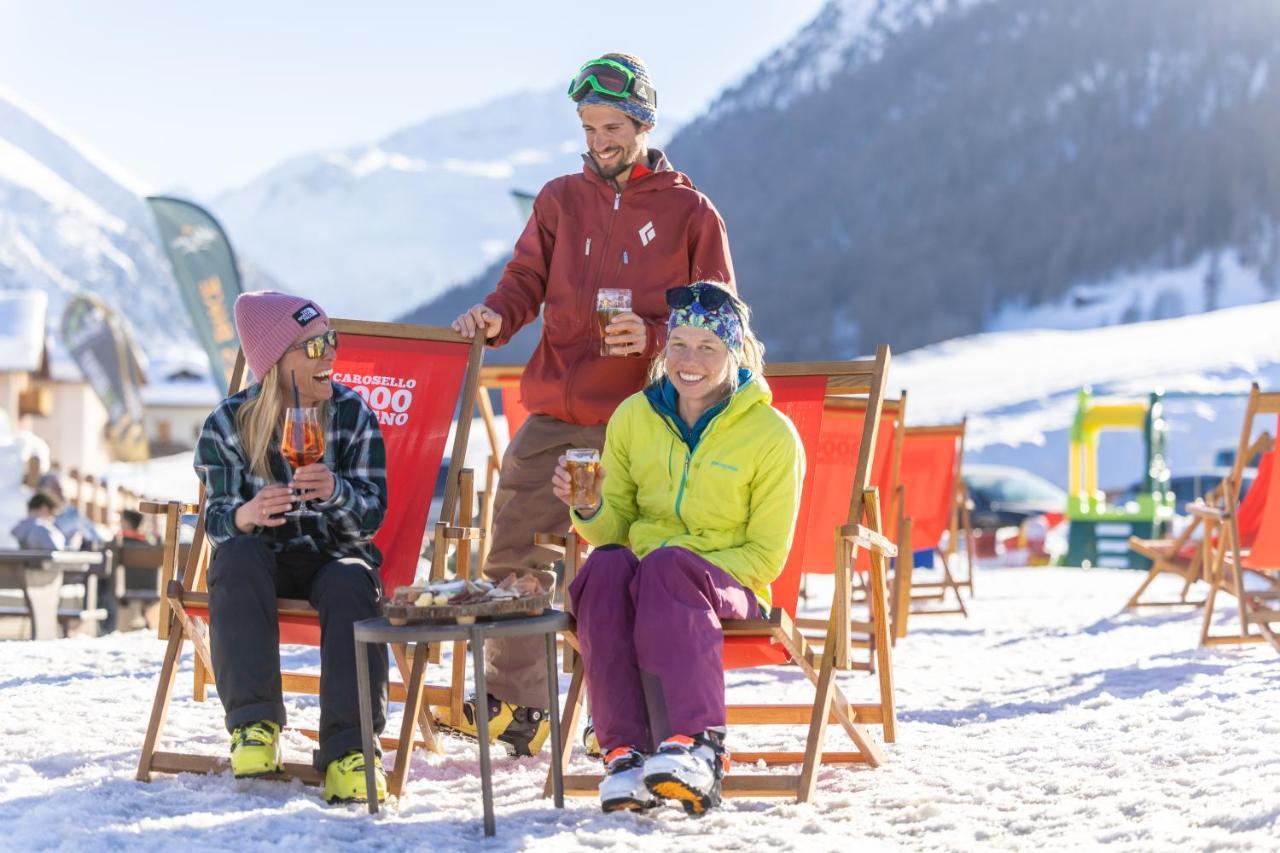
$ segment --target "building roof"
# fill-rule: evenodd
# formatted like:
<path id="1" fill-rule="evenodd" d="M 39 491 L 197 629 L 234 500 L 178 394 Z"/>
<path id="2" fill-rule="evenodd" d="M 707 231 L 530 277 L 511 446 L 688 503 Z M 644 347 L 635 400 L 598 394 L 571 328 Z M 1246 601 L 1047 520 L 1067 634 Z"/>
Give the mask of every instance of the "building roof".
<path id="1" fill-rule="evenodd" d="M 162 407 L 197 408 L 210 412 L 222 397 L 209 377 L 209 363 L 197 349 L 189 352 L 170 351 L 152 359 L 148 373 L 149 382 L 140 389 L 143 404 L 149 408 Z"/>

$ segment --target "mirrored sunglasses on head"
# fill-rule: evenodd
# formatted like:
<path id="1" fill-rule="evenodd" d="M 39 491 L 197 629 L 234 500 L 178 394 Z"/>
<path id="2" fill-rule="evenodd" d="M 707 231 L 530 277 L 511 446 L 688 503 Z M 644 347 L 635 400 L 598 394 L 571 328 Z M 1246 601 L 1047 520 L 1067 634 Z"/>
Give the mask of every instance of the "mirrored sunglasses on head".
<path id="1" fill-rule="evenodd" d="M 730 295 L 728 291 L 717 287 L 701 285 L 689 285 L 667 289 L 666 294 L 666 301 L 669 308 L 675 310 L 687 308 L 696 302 L 707 311 L 717 311 L 729 301 Z"/>
<path id="2" fill-rule="evenodd" d="M 336 350 L 338 346 L 338 333 L 334 330 L 329 330 L 321 334 L 303 341 L 289 349 L 303 349 L 307 357 L 311 359 L 320 359 L 324 355 L 327 348 Z"/>

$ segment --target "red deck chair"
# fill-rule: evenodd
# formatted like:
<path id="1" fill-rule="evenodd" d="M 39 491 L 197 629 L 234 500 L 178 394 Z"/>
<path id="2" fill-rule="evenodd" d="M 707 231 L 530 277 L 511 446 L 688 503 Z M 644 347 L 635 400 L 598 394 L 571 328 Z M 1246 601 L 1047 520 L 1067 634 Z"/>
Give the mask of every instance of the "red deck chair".
<path id="1" fill-rule="evenodd" d="M 802 552 L 800 558 L 804 574 L 833 574 L 835 569 L 834 552 L 827 540 L 829 531 L 846 522 L 847 509 L 854 486 L 867 400 L 855 397 L 828 397 L 824 405 L 814 476 L 814 497 L 803 533 L 796 540 Z M 893 542 L 897 538 L 896 495 L 902 437 L 905 426 L 906 391 L 899 400 L 884 400 L 871 469 L 871 480 L 881 498 L 883 534 Z M 870 648 L 870 621 L 856 621 L 850 624 L 855 648 Z M 871 567 L 871 554 L 861 550 L 857 555 L 855 583 L 860 587 Z M 797 624 L 807 631 L 824 629 L 826 620 L 797 619 Z M 853 668 L 874 670 L 874 655 L 869 655 L 867 661 L 851 664 Z"/>
<path id="2" fill-rule="evenodd" d="M 893 588 L 894 631 L 897 638 L 906 636 L 909 616 L 913 614 L 967 613 L 960 591 L 963 586 L 972 595 L 975 557 L 962 470 L 966 421 L 957 424 L 906 428 L 900 467 L 900 531 L 897 539 L 902 556 L 897 562 Z M 920 582 L 913 578 L 913 552 L 926 549 L 937 553 L 942 558 L 942 581 Z M 962 534 L 968 563 L 966 575 L 958 580 L 953 572 L 954 557 L 958 554 Z M 945 606 L 948 591 L 954 595 L 954 606 Z"/>
<path id="3" fill-rule="evenodd" d="M 1227 504 L 1220 509 L 1194 503 L 1186 508 L 1206 524 L 1202 544 L 1209 588 L 1202 621 L 1201 645 L 1234 644 L 1267 641 L 1280 652 L 1280 640 L 1274 627 L 1280 624 L 1280 610 L 1275 606 L 1280 597 L 1280 478 L 1275 472 L 1277 448 L 1268 451 L 1260 462 L 1257 475 L 1244 500 L 1237 505 L 1241 468 L 1248 457 L 1242 452 L 1249 446 L 1255 418 L 1260 413 L 1280 413 L 1280 393 L 1261 393 L 1258 383 L 1253 383 L 1231 477 L 1234 482 L 1224 489 Z M 1233 633 L 1212 634 L 1214 609 L 1219 591 L 1234 595 L 1239 605 L 1239 630 Z M 1246 576 L 1258 581 L 1259 585 L 1246 584 Z"/>
<path id="4" fill-rule="evenodd" d="M 480 502 L 481 526 L 487 533 L 480 546 L 479 566 L 483 567 L 487 559 L 494 501 L 499 473 L 507 442 L 503 441 L 498 433 L 495 412 L 490 394 L 498 394 L 507 423 L 507 436 L 513 436 L 528 418 L 529 412 L 524 406 L 521 397 L 520 385 L 523 372 L 523 366 L 491 366 L 482 368 L 480 381 L 481 391 L 477 398 L 477 405 L 484 423 L 491 450 Z"/>
<path id="5" fill-rule="evenodd" d="M 724 621 L 724 666 L 729 669 L 798 664 L 815 687 L 815 698 L 806 704 L 728 706 L 728 725 L 808 725 L 805 752 L 734 752 L 734 764 L 801 764 L 800 774 L 731 774 L 721 787 L 725 796 L 794 797 L 801 802 L 813 798 L 820 764 L 883 763 L 884 755 L 867 726 L 882 725 L 886 743 L 895 740 L 895 719 L 887 612 L 886 559 L 896 553 L 892 543 L 879 532 L 879 501 L 870 480 L 871 458 L 890 355 L 888 346 L 879 347 L 876 358 L 856 361 L 774 365 L 765 369 L 776 405 L 794 421 L 809 459 L 816 459 L 824 401 L 829 393 L 867 395 L 867 410 L 854 490 L 847 503 L 849 513 L 823 536 L 833 551 L 840 550 L 834 597 L 821 653 L 815 653 L 794 622 L 802 572 L 800 540 L 813 505 L 814 464 L 807 466 L 797 526 L 798 536 L 782 572 L 772 586 L 773 608 L 769 619 Z M 849 668 L 849 593 L 855 553 L 864 548 L 874 552 L 869 584 L 876 627 L 880 702 L 851 705 L 834 681 L 835 670 Z M 566 698 L 561 742 L 554 758 L 568 771 L 584 687 L 582 664 L 578 658 Z M 827 723 L 838 720 L 857 750 L 839 753 L 824 750 Z M 565 792 L 573 796 L 595 796 L 600 776 L 565 774 Z M 566 550 L 566 586 L 578 569 L 577 534 L 570 532 Z M 577 637 L 570 629 L 566 638 L 576 647 Z M 550 795 L 550 773 L 543 795 Z"/>
<path id="6" fill-rule="evenodd" d="M 1125 604 L 1125 609 L 1150 606 L 1203 605 L 1204 599 L 1188 600 L 1190 588 L 1205 576 L 1205 548 L 1201 539 L 1194 536 L 1202 526 L 1202 518 L 1193 514 L 1190 522 L 1177 537 L 1153 539 L 1130 536 L 1129 548 L 1150 560 L 1151 566 L 1145 578 Z M 1275 441 L 1265 431 L 1242 453 L 1238 451 L 1231 476 L 1225 478 L 1207 494 L 1198 499 L 1199 504 L 1220 510 L 1226 506 L 1226 488 L 1240 489 L 1243 482 L 1241 473 L 1246 462 L 1263 453 L 1254 483 L 1261 483 L 1271 475 L 1272 457 L 1269 453 Z M 1251 545 L 1260 524 L 1263 499 L 1251 490 L 1241 502 L 1237 490 L 1240 541 L 1243 548 Z M 1141 598 L 1157 577 L 1165 573 L 1173 574 L 1184 581 L 1178 600 L 1151 600 Z"/>
<path id="7" fill-rule="evenodd" d="M 386 517 L 374 540 L 385 558 L 380 571 L 386 594 L 414 580 L 425 534 L 432 495 L 455 411 L 472 412 L 484 345 L 481 339 L 470 341 L 445 328 L 340 320 L 330 323 L 343 336 L 334 370 L 334 380 L 358 389 L 378 414 L 387 453 L 388 507 Z M 228 765 L 226 757 L 157 751 L 184 641 L 191 640 L 196 655 L 197 699 L 204 699 L 199 677 L 211 674 L 206 576 L 211 551 L 203 532 L 203 498 L 200 506 L 167 504 L 168 528 L 176 532 L 179 511 L 199 512 L 201 517 L 181 581 L 176 580 L 176 556 L 166 562 L 168 584 L 162 621 L 168 641 L 136 778 L 149 782 L 152 772 L 222 772 Z M 449 525 L 460 502 L 470 512 L 461 470 L 470 429 L 470 418 L 461 418 L 454 439 L 441 517 L 436 523 L 433 575 L 442 573 L 449 541 L 469 543 L 480 536 L 479 528 Z M 319 645 L 319 618 L 307 601 L 282 599 L 278 601 L 281 643 Z M 411 728 L 402 742 L 384 738 L 384 746 L 400 749 L 389 785 L 394 792 L 402 787 L 409 757 Z M 455 687 L 427 687 L 428 700 L 443 705 L 460 706 L 462 690 L 455 663 Z M 318 693 L 318 675 L 282 673 L 283 688 L 290 692 Z M 422 680 L 422 665 L 416 662 L 411 673 L 405 647 L 392 647 L 404 681 Z M 322 777 L 308 764 L 286 763 L 284 775 L 321 785 Z M 415 713 L 426 747 L 439 749 L 431 717 L 419 708 Z M 244 379 L 244 360 L 241 354 L 230 387 L 239 390 Z M 405 684 L 393 682 L 388 691 L 392 701 L 404 702 Z M 464 570 L 468 547 L 459 547 L 459 567 Z"/>
<path id="8" fill-rule="evenodd" d="M 484 422 L 493 458 L 499 464 L 507 443 L 497 433 L 495 411 L 490 394 L 497 393 L 507 422 L 507 435 L 513 437 L 528 417 L 529 413 L 522 403 L 520 388 L 523 366 L 488 366 L 481 369 L 480 386 L 483 392 L 477 399 L 477 404 Z"/>

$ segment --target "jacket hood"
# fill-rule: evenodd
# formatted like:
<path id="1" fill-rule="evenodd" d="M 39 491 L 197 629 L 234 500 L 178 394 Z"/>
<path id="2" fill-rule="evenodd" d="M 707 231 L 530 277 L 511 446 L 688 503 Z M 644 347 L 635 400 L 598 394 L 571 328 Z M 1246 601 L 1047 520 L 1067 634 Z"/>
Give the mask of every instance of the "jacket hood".
<path id="1" fill-rule="evenodd" d="M 645 164 L 653 173 L 627 183 L 627 189 L 634 187 L 636 191 L 664 188 L 673 185 L 685 185 L 692 189 L 696 189 L 690 178 L 672 167 L 663 150 L 650 147 Z M 582 153 L 583 172 L 591 181 L 609 188 L 612 192 L 617 190 L 612 180 L 604 178 L 600 173 L 598 166 L 589 153 Z"/>
<path id="2" fill-rule="evenodd" d="M 695 424 L 685 424 L 678 411 L 678 392 L 666 376 L 644 388 L 644 393 L 651 406 L 671 424 L 690 447 L 696 446 L 706 428 L 712 420 L 723 414 L 721 418 L 722 423 L 728 423 L 738 419 L 753 406 L 772 404 L 772 391 L 762 377 L 756 377 L 746 368 L 739 368 L 738 389 L 729 398 L 713 406 L 703 413 Z"/>

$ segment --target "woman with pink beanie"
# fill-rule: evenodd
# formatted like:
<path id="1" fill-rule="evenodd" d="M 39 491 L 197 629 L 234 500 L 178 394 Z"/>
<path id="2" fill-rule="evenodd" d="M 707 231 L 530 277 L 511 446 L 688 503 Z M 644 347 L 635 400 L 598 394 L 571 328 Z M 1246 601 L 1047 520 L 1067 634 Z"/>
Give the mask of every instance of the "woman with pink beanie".
<path id="1" fill-rule="evenodd" d="M 383 520 L 387 498 L 384 446 L 375 415 L 354 391 L 330 380 L 339 340 L 324 311 L 308 299 L 272 291 L 243 293 L 235 302 L 235 323 L 255 384 L 222 400 L 206 421 L 196 449 L 195 465 L 205 487 L 205 530 L 214 549 L 208 576 L 212 663 L 231 741 L 231 765 L 235 777 L 263 776 L 281 770 L 280 730 L 286 721 L 281 682 L 276 598 L 305 598 L 319 611 L 321 630 L 320 733 L 313 764 L 325 775 L 325 799 L 330 802 L 367 800 L 352 623 L 378 615 L 380 553 L 371 540 Z M 326 439 L 323 460 L 291 470 L 280 449 L 286 409 L 296 406 L 315 410 Z M 369 647 L 374 726 L 379 733 L 385 725 L 387 662 L 385 646 Z M 288 518 L 282 516 L 298 499 L 310 500 L 318 515 Z M 386 798 L 380 760 L 376 772 L 378 799 Z"/>

